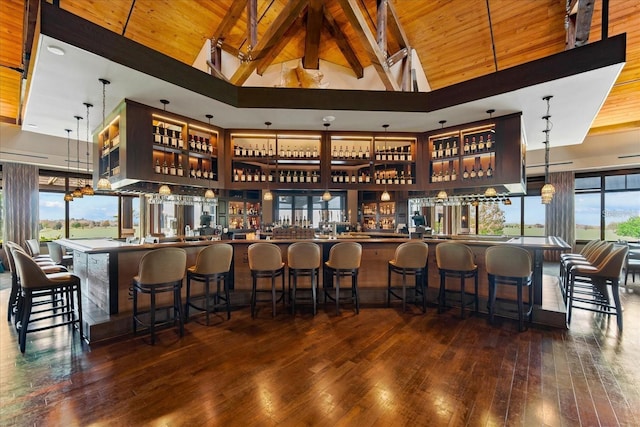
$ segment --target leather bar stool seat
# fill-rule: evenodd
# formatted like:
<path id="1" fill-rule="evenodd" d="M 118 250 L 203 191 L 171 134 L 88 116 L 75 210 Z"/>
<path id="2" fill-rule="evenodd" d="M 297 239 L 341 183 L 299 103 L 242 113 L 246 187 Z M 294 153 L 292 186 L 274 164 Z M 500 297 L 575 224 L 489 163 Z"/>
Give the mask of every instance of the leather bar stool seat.
<path id="1" fill-rule="evenodd" d="M 233 247 L 229 244 L 220 243 L 207 246 L 198 253 L 196 260 L 196 264 L 187 269 L 187 286 L 185 310 L 185 322 L 189 320 L 189 311 L 190 307 L 206 312 L 206 322 L 209 326 L 210 313 L 221 306 L 220 300 L 224 301 L 227 314 L 227 319 L 230 319 L 230 302 L 228 280 L 233 254 Z M 204 295 L 192 295 L 192 281 L 203 283 L 204 287 Z M 211 282 L 215 283 L 217 288 L 215 293 L 212 295 L 210 289 Z M 204 305 L 198 305 L 197 300 L 203 300 Z M 222 291 L 224 296 L 220 296 L 222 283 Z"/>
<path id="2" fill-rule="evenodd" d="M 618 331 L 622 332 L 623 328 L 622 308 L 619 295 L 619 280 L 628 252 L 628 247 L 624 245 L 613 249 L 606 258 L 597 265 L 576 265 L 569 271 L 569 279 L 567 313 L 567 325 L 571 323 L 573 309 L 576 308 L 609 315 L 613 314 L 617 316 Z M 575 284 L 580 280 L 587 284 L 579 287 Z"/>
<path id="3" fill-rule="evenodd" d="M 139 265 L 138 273 L 133 279 L 132 289 L 133 301 L 133 331 L 136 335 L 138 325 L 145 327 L 149 330 L 151 337 L 151 344 L 155 344 L 155 333 L 156 327 L 173 323 L 178 325 L 180 337 L 184 336 L 184 330 L 181 297 L 181 289 L 186 267 L 186 253 L 184 249 L 170 247 L 151 250 L 142 256 Z M 164 293 L 173 293 L 172 306 L 157 306 L 157 297 Z M 148 294 L 150 298 L 149 310 L 138 310 L 139 294 Z M 157 321 L 157 312 L 166 309 L 173 309 L 173 320 L 168 314 L 166 320 Z M 148 321 L 144 319 L 146 315 L 150 316 Z"/>
<path id="4" fill-rule="evenodd" d="M 248 248 L 248 258 L 252 279 L 251 312 L 252 318 L 255 317 L 256 304 L 260 302 L 272 301 L 272 316 L 276 316 L 276 303 L 285 298 L 284 264 L 282 260 L 282 253 L 280 247 L 271 243 L 262 242 L 251 244 Z M 257 284 L 259 278 L 267 278 L 271 279 L 271 289 L 258 289 Z M 257 296 L 261 293 L 271 293 L 271 300 L 259 300 Z M 282 287 L 280 292 L 276 290 L 275 280 L 279 275 L 282 279 Z"/>
<path id="5" fill-rule="evenodd" d="M 63 247 L 59 244 L 54 242 L 47 242 L 48 249 L 50 258 L 56 265 L 60 265 L 64 266 L 68 268 L 73 266 L 73 255 L 69 255 L 65 254 Z"/>
<path id="6" fill-rule="evenodd" d="M 530 323 L 532 321 L 533 305 L 533 288 L 531 279 L 532 269 L 532 261 L 529 252 L 525 249 L 519 247 L 506 245 L 498 245 L 487 248 L 485 256 L 486 269 L 488 274 L 489 296 L 489 321 L 493 324 L 497 298 L 497 289 L 498 285 L 515 286 L 517 295 L 516 301 L 519 325 L 519 331 L 525 331 L 524 318 L 526 315 Z M 528 287 L 528 296 L 526 311 L 523 296 L 523 288 Z"/>
<path id="7" fill-rule="evenodd" d="M 289 246 L 287 251 L 288 279 L 292 312 L 295 314 L 295 308 L 298 296 L 298 277 L 302 277 L 306 276 L 310 277 L 311 297 L 313 308 L 313 315 L 316 315 L 317 309 L 317 293 L 319 270 L 321 263 L 321 249 L 316 243 L 310 242 L 295 242 Z"/>
<path id="8" fill-rule="evenodd" d="M 464 310 L 467 305 L 474 304 L 476 314 L 479 308 L 478 293 L 478 267 L 475 262 L 474 255 L 471 249 L 464 244 L 447 242 L 436 245 L 436 260 L 440 276 L 439 305 L 439 312 L 443 311 L 446 305 L 446 293 L 454 291 L 446 289 L 446 278 L 456 278 L 460 280 L 460 291 L 461 317 L 464 318 Z M 472 301 L 467 303 L 466 299 L 465 282 L 467 278 L 474 278 L 474 292 Z"/>
<path id="9" fill-rule="evenodd" d="M 17 315 L 20 319 L 19 334 L 19 341 L 20 351 L 24 354 L 26 347 L 26 334 L 61 326 L 70 325 L 77 327 L 82 342 L 83 339 L 83 330 L 81 284 L 80 278 L 67 272 L 50 274 L 46 274 L 29 255 L 16 249 L 13 254 L 19 280 L 22 299 Z M 41 304 L 34 310 L 34 298 L 43 296 L 51 298 L 53 302 L 47 305 Z M 30 325 L 45 320 L 44 326 L 29 329 Z M 56 295 L 62 295 L 62 305 L 55 301 Z M 61 320 L 58 322 L 52 322 L 52 320 Z"/>
<path id="10" fill-rule="evenodd" d="M 415 285 L 413 290 L 414 296 L 414 301 L 418 302 L 418 297 L 420 299 L 422 311 L 426 313 L 426 289 L 428 277 L 428 245 L 420 241 L 413 241 L 400 244 L 396 249 L 394 259 L 390 260 L 388 264 L 388 273 L 387 306 L 390 306 L 392 296 L 402 300 L 402 308 L 404 313 L 406 308 L 407 296 L 407 275 L 411 275 L 415 277 Z M 402 284 L 400 287 L 391 285 L 391 279 L 392 273 L 402 274 Z M 399 291 L 401 291 L 401 295 L 397 295 Z"/>
<path id="11" fill-rule="evenodd" d="M 359 298 L 357 282 L 362 253 L 362 246 L 356 242 L 341 242 L 332 246 L 329 253 L 329 258 L 325 263 L 325 303 L 328 298 L 335 301 L 336 309 L 336 314 L 340 315 L 340 301 L 341 277 L 351 277 L 351 295 L 347 298 L 354 303 L 356 314 L 359 314 Z M 335 277 L 335 297 L 329 293 L 329 288 L 333 287 L 334 281 Z"/>

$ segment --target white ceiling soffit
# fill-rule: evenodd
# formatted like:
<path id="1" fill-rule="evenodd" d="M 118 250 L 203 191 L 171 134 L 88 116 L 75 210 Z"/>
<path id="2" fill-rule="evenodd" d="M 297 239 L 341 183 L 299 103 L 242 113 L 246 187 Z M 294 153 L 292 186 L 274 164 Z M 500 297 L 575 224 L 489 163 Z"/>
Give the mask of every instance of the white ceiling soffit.
<path id="1" fill-rule="evenodd" d="M 622 61 L 587 71 L 442 108 L 416 107 L 416 102 L 408 102 L 408 111 L 399 111 L 397 99 L 415 100 L 447 91 L 452 93 L 464 87 L 465 83 L 428 93 L 408 93 L 355 91 L 344 91 L 343 99 L 369 95 L 378 102 L 384 96 L 393 97 L 393 106 L 384 111 L 386 106 L 377 102 L 367 111 L 343 108 L 340 104 L 326 102 L 332 108 L 277 108 L 240 108 L 229 104 L 248 105 L 247 99 L 256 91 L 271 91 L 290 102 L 294 102 L 299 91 L 314 91 L 328 91 L 324 89 L 239 88 L 235 100 L 226 93 L 227 103 L 195 91 L 167 81 L 118 63 L 44 34 L 39 35 L 36 58 L 31 60 L 32 68 L 30 87 L 23 118 L 23 130 L 62 137 L 66 137 L 65 128 L 76 130 L 75 115 L 86 116 L 85 102 L 91 102 L 91 129 L 97 128 L 102 119 L 102 85 L 98 79 L 105 78 L 112 83 L 106 87 L 106 110 L 107 114 L 125 98 L 161 109 L 160 99 L 169 99 L 168 111 L 205 122 L 205 114 L 213 114 L 212 124 L 228 129 L 262 129 L 266 120 L 273 123 L 272 129 L 311 130 L 323 130 L 322 117 L 329 115 L 337 117 L 331 127 L 331 131 L 378 131 L 383 123 L 390 123 L 390 130 L 397 132 L 423 132 L 439 128 L 439 120 L 447 120 L 446 126 L 453 126 L 489 118 L 485 110 L 495 109 L 494 117 L 522 111 L 524 137 L 529 149 L 540 149 L 544 140 L 542 116 L 546 114 L 546 102 L 541 98 L 552 94 L 550 114 L 553 127 L 550 137 L 553 146 L 578 144 L 583 141 L 592 123 L 624 65 Z M 192 67 L 177 63 L 176 67 L 186 66 L 188 75 L 203 78 L 193 73 L 199 73 L 209 80 L 214 78 Z M 49 52 L 50 45 L 65 51 L 63 57 Z M 85 140 L 86 122 L 81 121 L 80 139 Z M 328 94 L 317 92 L 317 99 L 326 96 L 336 98 L 336 90 Z M 124 43 L 135 43 L 126 39 Z"/>

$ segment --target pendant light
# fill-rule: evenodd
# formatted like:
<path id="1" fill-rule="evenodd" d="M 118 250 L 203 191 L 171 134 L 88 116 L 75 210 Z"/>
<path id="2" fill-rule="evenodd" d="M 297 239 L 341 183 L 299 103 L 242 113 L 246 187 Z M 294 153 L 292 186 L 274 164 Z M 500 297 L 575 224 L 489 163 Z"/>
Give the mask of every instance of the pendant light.
<path id="1" fill-rule="evenodd" d="M 552 127 L 552 123 L 550 121 L 551 116 L 550 113 L 550 99 L 553 97 L 549 95 L 542 98 L 547 104 L 547 110 L 546 115 L 542 117 L 545 122 L 545 128 L 543 131 L 545 134 L 545 184 L 541 190 L 541 204 L 550 204 L 555 194 L 555 188 L 549 181 L 549 152 L 550 148 L 549 133 Z"/>
<path id="2" fill-rule="evenodd" d="M 263 200 L 266 201 L 272 201 L 273 199 L 273 195 L 270 189 L 269 179 L 267 179 L 267 189 L 265 193 L 263 195 Z M 266 125 L 267 129 L 268 136 L 267 137 L 267 146 L 270 147 L 269 132 L 269 128 L 272 123 L 269 121 L 267 121 L 263 123 Z M 276 176 L 277 174 L 277 157 L 276 159 Z"/>
<path id="3" fill-rule="evenodd" d="M 390 194 L 387 190 L 387 183 L 388 179 L 386 177 L 385 179 L 385 187 L 380 200 L 383 202 L 387 202 L 391 200 L 391 198 Z M 389 126 L 389 124 L 383 124 L 382 127 L 384 128 L 384 132 L 385 146 L 386 148 L 387 138 L 387 130 Z M 384 173 L 386 173 L 386 169 L 387 165 L 385 160 L 384 167 Z"/>
<path id="4" fill-rule="evenodd" d="M 86 170 L 89 177 L 89 150 L 90 138 L 89 131 L 90 133 L 89 114 L 89 110 L 93 105 L 89 103 L 83 103 L 86 107 L 86 166 Z M 86 196 L 93 196 L 95 193 L 93 188 L 90 184 L 92 180 L 91 178 L 82 189 L 82 194 Z"/>
<path id="5" fill-rule="evenodd" d="M 448 198 L 448 194 L 444 190 L 440 190 L 442 191 L 439 191 L 436 197 L 440 200 L 444 200 Z"/>
<path id="6" fill-rule="evenodd" d="M 215 193 L 210 187 L 210 183 L 211 179 L 209 179 L 208 187 L 204 195 L 205 199 L 212 200 L 210 199 L 215 199 Z M 211 119 L 214 116 L 210 114 L 206 114 L 206 116 L 208 120 L 208 124 L 211 125 Z M 211 166 L 212 170 L 213 168 L 213 163 Z"/>
<path id="7" fill-rule="evenodd" d="M 167 196 L 171 195 L 171 189 L 167 184 L 163 184 L 159 187 L 158 191 L 159 195 L 163 196 Z M 161 99 L 160 101 L 163 105 L 163 111 L 167 112 L 166 111 L 166 107 L 170 102 L 171 101 L 165 99 Z M 163 159 L 165 165 L 166 163 L 166 152 L 163 146 Z M 163 164 L 163 174 L 165 169 Z"/>
<path id="8" fill-rule="evenodd" d="M 321 199 L 326 202 L 329 202 L 332 198 L 332 196 L 328 189 L 327 188 L 323 194 L 322 193 Z M 326 133 L 328 136 L 328 130 L 331 124 L 327 121 L 326 120 L 323 124 L 323 125 L 325 128 Z"/>
<path id="9" fill-rule="evenodd" d="M 77 130 L 76 134 L 77 138 L 77 154 L 76 152 L 77 159 L 76 163 L 77 167 L 77 171 L 79 174 L 80 170 L 79 147 L 79 132 L 80 128 L 79 125 L 82 118 L 81 116 L 74 116 L 77 122 Z M 82 188 L 82 184 L 81 180 L 77 177 L 78 184 L 76 188 L 74 189 L 73 194 L 74 199 L 83 198 Z"/>
<path id="10" fill-rule="evenodd" d="M 497 196 L 497 192 L 494 187 L 490 187 L 486 189 L 484 195 L 486 197 L 495 197 Z"/>
<path id="11" fill-rule="evenodd" d="M 71 129 L 64 129 L 67 133 L 67 179 L 70 172 L 70 135 Z M 73 194 L 71 191 L 67 191 L 64 196 L 64 200 L 65 202 L 69 202 L 74 200 Z"/>
<path id="12" fill-rule="evenodd" d="M 112 188 L 110 181 L 108 178 L 110 171 L 110 153 L 108 157 L 107 172 L 107 177 L 101 176 L 97 183 L 97 190 L 111 190 Z M 100 133 L 103 129 L 104 131 L 105 123 L 106 86 L 111 82 L 103 78 L 98 79 L 102 84 L 102 121 Z"/>

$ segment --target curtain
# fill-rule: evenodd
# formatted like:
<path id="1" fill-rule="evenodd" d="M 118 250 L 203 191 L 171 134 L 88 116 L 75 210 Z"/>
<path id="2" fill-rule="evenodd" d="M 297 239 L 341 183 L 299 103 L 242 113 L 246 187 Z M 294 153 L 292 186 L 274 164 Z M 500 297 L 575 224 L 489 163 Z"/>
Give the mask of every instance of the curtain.
<path id="1" fill-rule="evenodd" d="M 554 185 L 556 192 L 551 203 L 546 206 L 546 224 L 547 235 L 560 237 L 573 247 L 575 248 L 575 217 L 574 202 L 575 179 L 573 170 L 566 172 L 549 173 L 549 182 Z M 554 261 L 559 261 L 560 252 L 556 251 L 545 251 L 545 260 Z"/>
<path id="2" fill-rule="evenodd" d="M 38 238 L 39 216 L 39 170 L 37 166 L 33 165 L 10 163 L 3 163 L 3 209 L 5 216 L 5 221 L 3 229 L 3 241 L 13 241 L 23 247 L 27 239 Z"/>

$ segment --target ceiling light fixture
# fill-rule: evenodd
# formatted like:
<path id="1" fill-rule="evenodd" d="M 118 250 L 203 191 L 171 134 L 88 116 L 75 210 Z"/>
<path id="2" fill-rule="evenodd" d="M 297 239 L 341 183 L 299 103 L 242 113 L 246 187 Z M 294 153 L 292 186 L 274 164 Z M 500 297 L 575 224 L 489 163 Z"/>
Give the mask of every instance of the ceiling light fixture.
<path id="1" fill-rule="evenodd" d="M 167 184 L 163 184 L 158 188 L 158 193 L 162 196 L 167 196 L 171 194 L 171 189 Z M 163 174 L 167 174 L 168 169 L 166 159 L 166 151 L 164 145 L 163 148 Z M 161 99 L 160 101 L 163 105 L 163 111 L 166 111 L 166 106 L 171 102 L 165 99 Z"/>
<path id="2" fill-rule="evenodd" d="M 389 180 L 389 176 L 385 176 L 384 183 L 385 181 L 385 187 L 380 200 L 383 202 L 388 202 L 391 200 L 391 196 L 389 192 L 387 190 L 387 181 Z M 387 130 L 389 126 L 389 124 L 383 124 L 382 126 L 384 130 L 384 140 L 385 142 L 384 145 L 386 149 L 387 141 Z M 384 167 L 383 173 L 387 175 L 387 165 L 385 160 Z"/>
<path id="3" fill-rule="evenodd" d="M 54 55 L 63 56 L 65 55 L 65 51 L 61 48 L 57 46 L 52 45 L 48 45 L 47 48 L 48 51 Z"/>
<path id="4" fill-rule="evenodd" d="M 325 128 L 326 134 L 328 137 L 328 130 L 331 124 L 330 125 L 329 121 L 333 121 L 336 118 L 332 116 L 325 116 L 323 119 L 324 122 L 323 125 Z M 330 201 L 332 199 L 332 195 L 327 188 L 324 193 L 322 195 L 322 200 L 326 202 Z M 331 120 L 326 119 L 331 118 Z"/>
<path id="5" fill-rule="evenodd" d="M 273 195 L 270 189 L 269 179 L 267 177 L 267 187 L 266 191 L 263 195 L 263 200 L 266 201 L 272 201 L 273 199 Z M 269 138 L 269 128 L 272 123 L 269 121 L 264 122 L 267 128 L 267 146 L 270 149 L 271 146 Z M 276 161 L 276 176 L 277 174 L 277 158 Z M 269 175 L 270 177 L 270 173 L 268 170 Z"/>
<path id="6" fill-rule="evenodd" d="M 77 122 L 77 130 L 76 134 L 77 136 L 77 162 L 76 160 L 77 168 L 77 172 L 80 173 L 80 159 L 79 146 L 80 142 L 79 137 L 79 133 L 80 127 L 79 129 L 80 122 L 83 118 L 80 116 L 74 116 Z M 76 178 L 77 181 L 77 185 L 73 192 L 74 199 L 83 198 L 82 186 L 82 182 L 80 178 Z"/>
<path id="7" fill-rule="evenodd" d="M 552 127 L 550 111 L 550 100 L 553 96 L 549 95 L 542 98 L 547 104 L 547 108 L 546 115 L 542 117 L 545 122 L 545 128 L 543 131 L 545 134 L 545 184 L 541 190 L 541 204 L 550 204 L 555 194 L 555 188 L 549 181 L 549 155 L 550 147 L 549 134 Z"/>
<path id="8" fill-rule="evenodd" d="M 497 192 L 495 188 L 491 187 L 490 187 L 486 189 L 484 195 L 486 197 L 495 197 L 497 196 Z"/>
<path id="9" fill-rule="evenodd" d="M 440 200 L 444 200 L 448 198 L 448 194 L 444 190 L 440 190 L 442 191 L 439 191 L 436 197 Z"/>
<path id="10" fill-rule="evenodd" d="M 90 138 L 89 109 L 94 106 L 89 103 L 85 102 L 84 104 L 86 107 L 86 167 L 86 171 L 89 176 L 89 144 Z M 90 183 L 93 179 L 89 179 L 89 180 L 86 184 L 82 189 L 82 194 L 86 196 L 93 196 L 95 193 L 93 188 Z"/>
<path id="11" fill-rule="evenodd" d="M 204 195 L 205 199 L 215 199 L 215 193 L 211 188 L 210 186 L 212 177 L 211 176 L 208 182 L 208 187 Z M 210 114 L 206 114 L 205 116 L 208 120 L 208 124 L 211 125 L 211 120 L 214 116 Z M 212 171 L 213 169 L 213 164 L 212 162 L 211 169 Z M 211 142 L 213 143 L 212 139 Z"/>
<path id="12" fill-rule="evenodd" d="M 96 189 L 101 190 L 107 190 L 107 191 L 112 189 L 111 183 L 108 177 L 110 172 L 110 153 L 108 159 L 106 176 L 101 176 L 98 181 Z M 100 133 L 104 128 L 105 124 L 106 92 L 106 86 L 111 82 L 103 78 L 99 78 L 99 80 L 102 84 L 102 121 Z"/>
<path id="13" fill-rule="evenodd" d="M 70 135 L 71 129 L 64 129 L 67 133 L 67 184 L 67 188 L 68 186 L 68 182 L 70 171 Z M 74 200 L 73 194 L 71 191 L 67 191 L 64 196 L 64 200 L 65 202 L 69 202 Z"/>
<path id="14" fill-rule="evenodd" d="M 171 189 L 168 185 L 164 184 L 163 184 L 159 187 L 158 191 L 159 195 L 163 196 L 167 196 L 171 195 Z"/>

